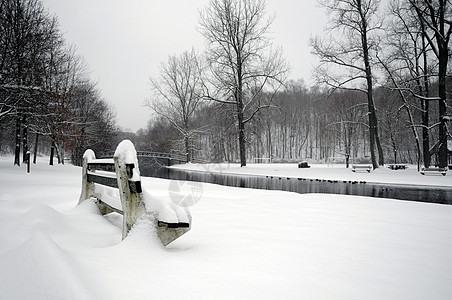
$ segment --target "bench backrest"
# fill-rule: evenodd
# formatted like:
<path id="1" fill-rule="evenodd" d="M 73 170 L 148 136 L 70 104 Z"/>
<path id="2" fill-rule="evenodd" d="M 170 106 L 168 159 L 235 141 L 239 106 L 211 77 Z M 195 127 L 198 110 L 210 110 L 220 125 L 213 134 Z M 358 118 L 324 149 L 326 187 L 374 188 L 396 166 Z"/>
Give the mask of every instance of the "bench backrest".
<path id="1" fill-rule="evenodd" d="M 145 213 L 145 208 L 142 196 L 142 191 L 141 178 L 139 174 L 139 166 L 124 160 L 120 155 L 116 156 L 111 159 L 96 159 L 94 152 L 88 148 L 83 156 L 82 177 L 82 190 L 79 201 L 80 203 L 90 198 L 95 198 L 99 201 L 95 202 L 103 214 L 114 211 L 123 213 L 123 230 L 122 234 L 124 239 L 129 231 L 139 216 Z M 102 201 L 102 195 L 95 189 L 95 184 L 106 186 L 119 189 L 119 193 L 122 209 L 112 208 L 112 206 Z M 137 161 L 135 153 L 131 160 Z M 122 143 L 127 142 L 132 143 L 129 141 L 123 141 Z"/>

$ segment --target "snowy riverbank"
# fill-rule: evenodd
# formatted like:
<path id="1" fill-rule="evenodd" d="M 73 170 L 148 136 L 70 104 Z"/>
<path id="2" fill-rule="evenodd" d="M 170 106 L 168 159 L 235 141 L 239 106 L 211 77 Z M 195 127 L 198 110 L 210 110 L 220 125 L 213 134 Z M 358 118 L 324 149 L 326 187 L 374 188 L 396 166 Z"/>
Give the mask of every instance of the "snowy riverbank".
<path id="1" fill-rule="evenodd" d="M 351 168 L 347 169 L 344 164 L 313 164 L 308 168 L 298 168 L 296 164 L 249 164 L 245 167 L 242 167 L 238 164 L 190 164 L 174 165 L 173 168 L 212 172 L 218 172 L 231 174 L 250 175 L 264 175 L 285 177 L 302 178 L 331 180 L 362 181 L 380 183 L 407 184 L 416 185 L 452 186 L 452 171 L 449 171 L 444 177 L 438 172 L 437 174 L 431 173 L 428 175 L 421 175 L 417 170 L 417 166 L 413 165 L 408 165 L 408 169 L 404 170 L 391 170 L 385 167 L 381 167 L 368 173 L 366 171 L 352 172 Z"/>

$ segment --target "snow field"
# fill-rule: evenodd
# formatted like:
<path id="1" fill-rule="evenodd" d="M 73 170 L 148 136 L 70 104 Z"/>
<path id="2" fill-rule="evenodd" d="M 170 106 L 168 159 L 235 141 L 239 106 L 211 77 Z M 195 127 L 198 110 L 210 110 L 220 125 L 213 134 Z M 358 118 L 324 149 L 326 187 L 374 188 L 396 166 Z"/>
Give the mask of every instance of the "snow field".
<path id="1" fill-rule="evenodd" d="M 134 226 L 126 240 L 121 241 L 121 217 L 115 213 L 103 218 L 90 200 L 77 207 L 81 181 L 81 169 L 70 165 L 49 167 L 42 163 L 32 167 L 32 174 L 27 174 L 24 167 L 13 167 L 11 158 L 0 158 L 0 299 L 153 299 L 157 298 L 216 299 L 450 299 L 452 295 L 452 238 L 452 206 L 351 196 L 312 194 L 301 195 L 293 193 L 233 188 L 202 183 L 202 198 L 190 208 L 193 218 L 192 230 L 165 248 L 160 244 L 148 220 L 142 219 Z M 151 196 L 162 201 L 171 201 L 169 180 L 142 177 L 144 187 Z"/>

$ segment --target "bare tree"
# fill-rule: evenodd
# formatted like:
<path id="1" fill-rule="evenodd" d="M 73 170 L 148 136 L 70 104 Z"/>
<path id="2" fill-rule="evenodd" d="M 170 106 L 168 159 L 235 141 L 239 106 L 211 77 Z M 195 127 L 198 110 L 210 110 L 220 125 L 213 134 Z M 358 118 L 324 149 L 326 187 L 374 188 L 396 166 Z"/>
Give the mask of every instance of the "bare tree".
<path id="1" fill-rule="evenodd" d="M 102 152 L 113 149 L 114 145 L 112 144 L 113 138 L 116 134 L 117 130 L 115 123 L 116 115 L 112 106 L 101 98 L 100 93 L 95 84 L 87 80 L 86 82 L 79 82 L 71 94 L 71 98 L 69 104 L 69 111 L 61 121 L 58 127 L 57 134 L 57 139 L 61 150 L 68 148 L 72 150 L 71 157 L 73 164 L 77 165 L 81 165 L 84 151 L 88 148 Z M 66 132 L 60 129 L 66 129 Z"/>
<path id="2" fill-rule="evenodd" d="M 51 93 L 46 84 L 50 67 L 57 66 L 54 53 L 62 51 L 63 42 L 56 17 L 50 16 L 39 0 L 20 0 L 14 1 L 0 0 L 0 63 L 1 67 L 0 80 L 0 116 L 13 115 L 16 119 L 15 164 L 19 165 L 20 145 L 21 140 L 24 161 L 28 146 L 28 130 L 32 127 L 36 127 L 35 120 L 42 111 L 41 109 Z"/>
<path id="3" fill-rule="evenodd" d="M 64 162 L 64 153 L 65 149 L 72 150 L 78 145 L 85 146 L 87 143 L 76 143 L 86 128 L 90 128 L 91 133 L 98 133 L 102 129 L 104 134 L 91 134 L 91 144 L 97 144 L 109 137 L 105 132 L 115 132 L 114 115 L 111 109 L 96 93 L 96 97 L 88 97 L 86 92 L 82 97 L 77 98 L 75 91 L 82 91 L 87 80 L 79 59 L 72 50 L 66 47 L 55 16 L 51 16 L 45 9 L 40 0 L 0 0 L 0 119 L 7 118 L 9 123 L 13 123 L 11 119 L 15 119 L 15 131 L 10 135 L 15 136 L 15 156 L 14 163 L 20 165 L 19 159 L 22 141 L 22 150 L 24 157 L 29 147 L 28 142 L 29 130 L 36 133 L 36 142 L 39 135 L 44 135 L 52 141 L 51 154 L 51 164 L 53 160 L 53 150 L 56 150 L 59 162 Z M 95 104 L 94 112 L 90 116 L 88 123 L 84 122 L 82 116 L 82 110 L 76 105 L 81 102 Z M 35 142 L 35 155 L 38 143 Z"/>
<path id="4" fill-rule="evenodd" d="M 194 115 L 198 108 L 201 102 L 201 69 L 201 60 L 195 50 L 191 50 L 190 52 L 186 51 L 181 56 L 170 56 L 167 63 L 161 65 L 160 74 L 160 79 L 151 79 L 151 84 L 153 92 L 153 98 L 146 101 L 146 105 L 159 115 L 172 124 L 178 131 L 182 135 L 184 148 L 184 154 L 187 158 L 187 162 L 191 160 L 193 151 L 191 143 L 192 136 L 196 133 L 195 128 L 192 128 Z"/>
<path id="5" fill-rule="evenodd" d="M 409 123 L 414 136 L 418 153 L 418 158 L 421 158 L 419 136 L 417 129 L 422 127 L 422 155 L 425 168 L 430 165 L 431 157 L 432 152 L 430 148 L 430 130 L 438 126 L 429 126 L 430 112 L 430 102 L 439 98 L 431 96 L 431 82 L 436 80 L 437 75 L 435 71 L 438 64 L 438 60 L 428 42 L 425 22 L 418 15 L 412 4 L 408 1 L 392 0 L 389 6 L 390 17 L 391 16 L 386 37 L 387 44 L 386 49 L 386 57 L 380 60 L 389 77 L 391 88 L 396 90 L 403 102 L 403 106 L 406 110 L 409 118 Z M 415 122 L 415 116 L 420 112 L 421 116 L 421 122 Z M 418 160 L 418 169 L 420 163 Z"/>
<path id="6" fill-rule="evenodd" d="M 326 113 L 330 115 L 331 123 L 327 124 L 327 128 L 335 129 L 334 137 L 339 141 L 339 149 L 333 149 L 337 153 L 345 156 L 346 168 L 349 168 L 350 158 L 353 158 L 353 153 L 352 148 L 358 146 L 357 139 L 359 131 L 362 127 L 367 128 L 366 119 L 366 103 L 363 94 L 355 91 L 341 91 L 343 92 L 336 93 L 329 98 L 329 104 Z"/>
<path id="7" fill-rule="evenodd" d="M 24 160 L 28 147 L 27 137 L 28 131 L 29 117 L 33 114 L 35 101 L 44 90 L 42 83 L 48 50 L 53 47 L 53 42 L 58 33 L 56 21 L 47 13 L 39 0 L 20 0 L 14 1 L 0 0 L 0 7 L 0 84 L 0 109 L 0 115 L 13 114 L 16 120 L 15 164 L 19 165 L 20 141 L 22 135 Z M 21 136 L 21 126 L 23 131 Z"/>
<path id="8" fill-rule="evenodd" d="M 449 49 L 450 38 L 452 33 L 452 4 L 450 0 L 432 0 L 426 1 L 412 0 L 408 0 L 411 7 L 416 13 L 422 25 L 423 34 L 431 48 L 438 61 L 438 68 L 437 72 L 438 80 L 438 99 L 439 121 L 438 119 L 439 130 L 438 149 L 439 167 L 447 167 L 447 143 L 448 137 L 447 122 L 451 120 L 451 115 L 448 116 L 447 103 L 447 89 L 446 80 L 448 69 L 448 62 L 450 54 Z"/>
<path id="9" fill-rule="evenodd" d="M 384 156 L 380 141 L 377 116 L 373 93 L 375 78 L 372 68 L 373 53 L 378 50 L 378 38 L 376 33 L 381 27 L 381 23 L 376 15 L 380 0 L 324 0 L 319 2 L 331 14 L 331 29 L 339 37 L 335 38 L 331 35 L 323 40 L 317 37 L 311 40 L 313 51 L 320 59 L 320 65 L 317 69 L 318 80 L 334 89 L 348 89 L 362 91 L 367 95 L 370 150 L 373 168 L 384 164 Z M 378 165 L 375 153 L 375 145 L 378 151 Z M 339 70 L 340 74 L 335 74 L 335 70 Z"/>
<path id="10" fill-rule="evenodd" d="M 270 106 L 276 91 L 281 87 L 286 75 L 288 68 L 280 50 L 271 49 L 271 42 L 267 34 L 274 18 L 266 18 L 265 0 L 211 0 L 208 6 L 201 11 L 199 19 L 201 33 L 208 42 L 207 59 L 211 74 L 205 97 L 210 100 L 234 106 L 233 113 L 237 118 L 240 159 L 241 166 L 246 166 L 246 142 L 245 125 L 262 109 Z"/>

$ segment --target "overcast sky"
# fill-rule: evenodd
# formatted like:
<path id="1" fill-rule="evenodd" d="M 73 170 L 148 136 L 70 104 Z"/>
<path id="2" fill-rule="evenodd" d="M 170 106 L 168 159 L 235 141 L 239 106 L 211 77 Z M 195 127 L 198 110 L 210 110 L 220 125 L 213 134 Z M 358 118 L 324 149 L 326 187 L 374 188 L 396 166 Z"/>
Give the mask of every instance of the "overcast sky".
<path id="1" fill-rule="evenodd" d="M 116 107 L 118 124 L 122 129 L 134 132 L 141 128 L 145 128 L 150 117 L 150 110 L 143 106 L 144 101 L 151 96 L 149 81 L 149 77 L 158 77 L 160 64 L 167 61 L 169 55 L 177 55 L 192 48 L 202 50 L 204 46 L 203 38 L 197 31 L 199 10 L 208 4 L 208 0 L 64 0 L 44 0 L 45 6 L 53 13 L 57 15 L 67 43 L 76 45 L 79 54 L 83 56 L 91 72 L 91 78 L 97 82 L 103 97 Z M 274 38 L 274 44 L 282 47 L 291 68 L 290 79 L 303 79 L 310 85 L 312 69 L 316 61 L 310 52 L 309 41 L 310 36 L 322 33 L 325 22 L 325 13 L 317 4 L 317 0 L 267 0 L 267 12 L 276 16 L 271 30 Z"/>

